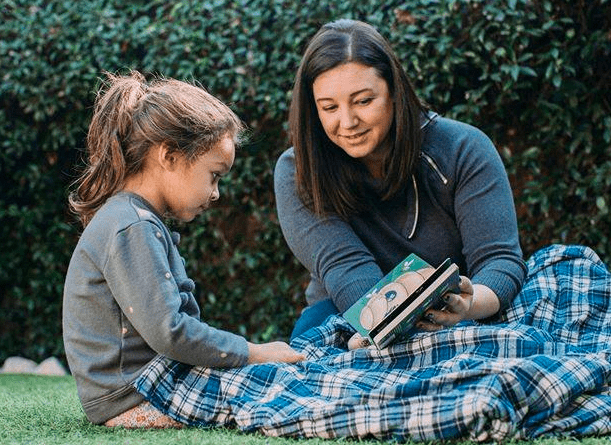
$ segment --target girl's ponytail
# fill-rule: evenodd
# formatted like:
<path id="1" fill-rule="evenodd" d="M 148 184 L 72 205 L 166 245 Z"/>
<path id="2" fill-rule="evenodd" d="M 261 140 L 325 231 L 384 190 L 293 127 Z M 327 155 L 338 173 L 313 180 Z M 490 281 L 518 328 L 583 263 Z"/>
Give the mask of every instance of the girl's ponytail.
<path id="1" fill-rule="evenodd" d="M 124 144 L 129 140 L 132 129 L 132 122 L 134 110 L 138 102 L 145 92 L 144 79 L 141 74 L 134 72 L 128 77 L 119 77 L 108 73 L 107 89 L 101 88 L 96 98 L 92 120 L 90 124 L 87 139 L 88 166 L 78 181 L 76 190 L 69 195 L 69 203 L 73 211 L 78 214 L 84 226 L 88 223 L 99 207 L 122 186 L 128 169 L 125 155 Z"/>

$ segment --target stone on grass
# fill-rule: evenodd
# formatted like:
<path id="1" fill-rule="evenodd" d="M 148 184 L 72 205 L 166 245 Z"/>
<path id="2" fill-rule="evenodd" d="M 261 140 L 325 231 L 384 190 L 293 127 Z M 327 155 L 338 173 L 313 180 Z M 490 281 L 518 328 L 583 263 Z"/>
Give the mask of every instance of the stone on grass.
<path id="1" fill-rule="evenodd" d="M 54 376 L 63 376 L 68 374 L 65 369 L 58 359 L 54 357 L 49 358 L 38 364 L 32 360 L 16 356 L 7 358 L 3 365 L 0 369 L 0 373 L 9 374 L 32 374 Z"/>
<path id="2" fill-rule="evenodd" d="M 63 376 L 67 374 L 65 369 L 57 358 L 51 357 L 46 359 L 42 362 L 36 367 L 34 372 L 35 374 L 53 376 Z"/>
<path id="3" fill-rule="evenodd" d="M 27 374 L 34 373 L 37 366 L 37 363 L 32 360 L 21 357 L 16 356 L 14 357 L 10 357 L 5 360 L 4 364 L 1 369 L 1 373 Z"/>

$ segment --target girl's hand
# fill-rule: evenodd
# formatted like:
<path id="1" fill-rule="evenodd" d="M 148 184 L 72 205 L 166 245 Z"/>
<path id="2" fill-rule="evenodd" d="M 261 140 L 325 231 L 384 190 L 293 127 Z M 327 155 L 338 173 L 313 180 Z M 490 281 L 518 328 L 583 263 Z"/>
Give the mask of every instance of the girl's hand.
<path id="1" fill-rule="evenodd" d="M 305 355 L 299 353 L 290 347 L 287 343 L 278 341 L 269 343 L 257 344 L 248 342 L 248 347 L 249 353 L 248 364 L 253 364 L 271 362 L 280 362 L 293 363 L 305 360 L 306 359 Z"/>
<path id="2" fill-rule="evenodd" d="M 418 327 L 425 330 L 438 330 L 448 326 L 452 326 L 463 320 L 471 319 L 473 320 L 486 318 L 495 314 L 500 309 L 500 303 L 495 293 L 485 285 L 473 285 L 467 277 L 461 275 L 459 285 L 461 294 L 447 293 L 444 297 L 446 305 L 442 310 L 429 310 L 418 324 Z"/>

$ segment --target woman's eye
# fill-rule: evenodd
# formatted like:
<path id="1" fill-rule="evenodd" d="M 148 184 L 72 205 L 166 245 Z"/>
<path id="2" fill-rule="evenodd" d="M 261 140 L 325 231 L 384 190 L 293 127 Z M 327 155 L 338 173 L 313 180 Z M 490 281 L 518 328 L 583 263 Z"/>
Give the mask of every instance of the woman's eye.
<path id="1" fill-rule="evenodd" d="M 361 99 L 357 102 L 362 105 L 366 105 L 372 102 L 373 98 L 367 98 L 363 99 Z"/>

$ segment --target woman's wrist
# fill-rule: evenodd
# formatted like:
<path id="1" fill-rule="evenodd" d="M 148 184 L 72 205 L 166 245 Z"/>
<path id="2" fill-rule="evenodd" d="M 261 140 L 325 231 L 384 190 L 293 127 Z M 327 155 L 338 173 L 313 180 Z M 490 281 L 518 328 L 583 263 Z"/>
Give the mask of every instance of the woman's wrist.
<path id="1" fill-rule="evenodd" d="M 500 308 L 500 302 L 494 291 L 484 285 L 478 284 L 473 284 L 473 293 L 471 299 L 471 306 L 468 312 L 468 318 L 475 320 L 487 318 L 496 314 Z"/>

